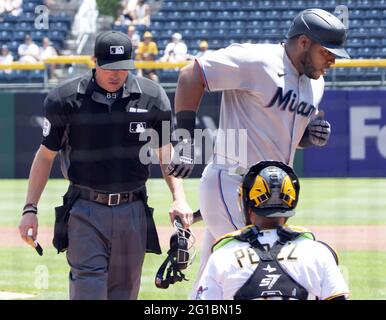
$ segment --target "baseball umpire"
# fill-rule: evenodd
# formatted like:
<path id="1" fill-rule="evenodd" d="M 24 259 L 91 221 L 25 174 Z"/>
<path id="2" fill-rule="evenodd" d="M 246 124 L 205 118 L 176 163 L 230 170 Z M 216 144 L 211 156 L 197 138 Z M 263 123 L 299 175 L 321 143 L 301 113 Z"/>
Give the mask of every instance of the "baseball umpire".
<path id="1" fill-rule="evenodd" d="M 151 208 L 147 206 L 146 182 L 149 176 L 149 165 L 140 160 L 140 151 L 148 141 L 140 141 L 139 136 L 144 130 L 151 129 L 161 137 L 162 122 L 171 122 L 171 107 L 165 92 L 157 83 L 131 74 L 129 70 L 134 69 L 133 61 L 129 59 L 132 52 L 132 45 L 128 37 L 121 32 L 109 31 L 97 35 L 95 46 L 96 68 L 84 76 L 69 80 L 51 91 L 44 102 L 45 114 L 42 143 L 32 163 L 25 206 L 19 228 L 21 237 L 26 241 L 28 229 L 33 229 L 33 238 L 36 239 L 38 231 L 37 205 L 50 173 L 55 156 L 60 153 L 62 173 L 70 182 L 63 205 L 56 208 L 55 234 L 53 243 L 59 252 L 67 250 L 67 259 L 70 266 L 70 299 L 136 299 L 139 291 L 142 267 L 145 252 L 161 253 Z M 170 213 L 171 218 L 178 216 L 184 219 L 192 213 L 186 201 L 181 181 L 163 174 L 172 194 L 173 203 Z M 170 157 L 171 148 L 170 141 L 161 141 L 157 144 L 153 143 L 152 147 L 160 159 L 162 173 L 166 171 L 165 158 Z"/>
<path id="2" fill-rule="evenodd" d="M 213 246 L 213 250 L 199 283 L 199 287 L 196 294 L 196 299 L 234 299 L 238 300 L 255 299 L 279 299 L 304 300 L 308 299 L 341 300 L 348 298 L 349 290 L 338 267 L 338 261 L 336 252 L 326 244 L 322 242 L 315 241 L 313 234 L 301 228 L 289 227 L 284 226 L 285 222 L 295 214 L 294 210 L 298 202 L 300 188 L 298 179 L 293 170 L 282 162 L 272 161 L 261 161 L 250 168 L 248 172 L 243 179 L 239 191 L 239 201 L 247 222 L 252 224 L 240 230 L 224 236 Z"/>
<path id="3" fill-rule="evenodd" d="M 325 146 L 330 136 L 331 127 L 317 108 L 323 96 L 324 84 L 323 75 L 335 62 L 335 56 L 349 58 L 343 47 L 346 39 L 346 31 L 342 22 L 335 16 L 321 9 L 308 9 L 299 13 L 294 19 L 289 29 L 286 42 L 279 44 L 233 44 L 226 48 L 209 53 L 181 70 L 176 91 L 175 103 L 177 127 L 187 129 L 193 138 L 196 114 L 204 91 L 222 91 L 219 130 L 225 133 L 227 129 L 237 130 L 246 130 L 247 142 L 243 147 L 247 152 L 246 159 L 236 159 L 234 155 L 242 154 L 238 145 L 232 146 L 232 140 L 225 134 L 217 139 L 213 161 L 207 165 L 202 175 L 200 186 L 200 209 L 207 229 L 201 251 L 201 264 L 199 273 L 203 270 L 213 242 L 223 234 L 239 229 L 245 225 L 244 217 L 238 212 L 236 197 L 234 191 L 240 183 L 241 176 L 228 173 L 244 171 L 259 160 L 278 160 L 292 167 L 297 147 Z M 194 160 L 194 140 L 184 138 L 180 144 L 182 152 L 176 153 L 168 169 L 169 174 L 182 178 L 188 176 L 192 169 Z"/>

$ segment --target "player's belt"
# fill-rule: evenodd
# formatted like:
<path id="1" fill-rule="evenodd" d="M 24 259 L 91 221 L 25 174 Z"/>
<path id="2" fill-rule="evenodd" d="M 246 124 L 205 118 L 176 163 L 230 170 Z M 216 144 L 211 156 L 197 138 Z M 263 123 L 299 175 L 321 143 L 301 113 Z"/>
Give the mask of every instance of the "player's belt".
<path id="1" fill-rule="evenodd" d="M 97 191 L 84 187 L 77 185 L 72 185 L 72 187 L 78 190 L 80 194 L 79 198 L 95 202 L 105 205 L 110 206 L 116 206 L 124 203 L 128 203 L 140 200 L 139 194 L 134 192 L 118 193 L 106 193 Z"/>

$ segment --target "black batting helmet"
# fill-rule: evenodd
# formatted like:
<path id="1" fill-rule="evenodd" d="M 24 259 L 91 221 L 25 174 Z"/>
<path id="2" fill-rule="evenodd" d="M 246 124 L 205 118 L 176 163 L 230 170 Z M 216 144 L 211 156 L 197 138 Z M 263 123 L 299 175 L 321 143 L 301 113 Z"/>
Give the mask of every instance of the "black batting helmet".
<path id="1" fill-rule="evenodd" d="M 277 161 L 261 161 L 251 167 L 244 177 L 239 190 L 239 197 L 245 214 L 247 214 L 247 209 L 251 208 L 256 215 L 268 217 L 290 217 L 296 214 L 294 210 L 297 204 L 299 195 L 300 187 L 298 178 L 293 169 L 281 162 Z"/>
<path id="2" fill-rule="evenodd" d="M 319 43 L 334 55 L 345 58 L 351 58 L 347 52 L 343 47 L 347 36 L 347 32 L 342 22 L 334 15 L 322 9 L 306 9 L 298 14 L 294 19 L 291 24 L 286 37 L 289 39 L 299 35 L 305 35 L 314 41 Z"/>

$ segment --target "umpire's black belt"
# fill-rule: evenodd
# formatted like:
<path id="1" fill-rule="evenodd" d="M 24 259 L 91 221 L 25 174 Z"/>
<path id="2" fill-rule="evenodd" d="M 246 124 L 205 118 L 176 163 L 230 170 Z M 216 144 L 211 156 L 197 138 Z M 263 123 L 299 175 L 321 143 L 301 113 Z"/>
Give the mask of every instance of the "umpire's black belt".
<path id="1" fill-rule="evenodd" d="M 135 192 L 115 193 L 106 193 L 89 189 L 89 188 L 77 185 L 71 185 L 71 187 L 79 191 L 79 198 L 99 203 L 104 205 L 111 206 L 116 206 L 124 203 L 128 203 L 140 200 L 139 194 Z"/>

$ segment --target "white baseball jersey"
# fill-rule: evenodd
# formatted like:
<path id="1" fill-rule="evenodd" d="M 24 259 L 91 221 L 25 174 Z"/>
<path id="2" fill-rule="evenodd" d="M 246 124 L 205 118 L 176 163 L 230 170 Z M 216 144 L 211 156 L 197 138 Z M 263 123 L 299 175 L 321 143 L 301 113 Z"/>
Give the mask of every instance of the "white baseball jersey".
<path id="1" fill-rule="evenodd" d="M 261 160 L 277 160 L 292 166 L 295 152 L 307 126 L 310 118 L 317 114 L 317 109 L 322 97 L 324 88 L 324 81 L 322 76 L 317 80 L 311 79 L 304 75 L 300 75 L 286 54 L 283 44 L 255 44 L 245 43 L 243 44 L 233 44 L 226 48 L 210 53 L 196 60 L 201 67 L 207 91 L 223 91 L 221 106 L 219 129 L 247 129 L 247 167 Z M 218 138 L 215 154 L 237 162 L 233 155 L 239 153 L 221 146 Z M 228 143 L 228 138 L 225 134 L 224 146 Z"/>
<path id="2" fill-rule="evenodd" d="M 282 44 L 246 44 L 233 44 L 226 48 L 211 52 L 196 60 L 200 66 L 207 91 L 223 91 L 221 104 L 219 130 L 224 133 L 217 136 L 213 162 L 207 165 L 200 181 L 200 208 L 206 227 L 205 236 L 201 250 L 201 262 L 197 279 L 199 279 L 205 266 L 213 242 L 222 235 L 242 228 L 245 224 L 245 220 L 237 205 L 237 189 L 241 181 L 241 176 L 229 173 L 240 166 L 247 169 L 260 160 L 271 160 L 282 161 L 292 167 L 296 149 L 310 120 L 316 116 L 323 93 L 324 87 L 323 77 L 313 80 L 304 75 L 300 75 L 288 57 Z M 240 143 L 237 136 L 234 144 L 230 138 L 233 133 L 226 129 L 246 129 L 246 144 Z M 197 286 L 197 280 L 189 297 L 194 298 Z M 247 151 L 245 158 L 243 150 Z"/>
<path id="3" fill-rule="evenodd" d="M 281 250 L 278 256 L 279 263 L 292 278 L 307 290 L 309 294 L 308 299 L 321 299 L 325 300 L 344 295 L 349 297 L 349 290 L 330 250 L 327 246 L 316 241 L 300 237 L 293 241 L 287 243 Z M 211 300 L 227 300 L 232 299 L 237 291 L 241 288 L 254 272 L 258 265 L 259 257 L 255 251 L 250 247 L 249 243 L 233 240 L 213 252 L 210 257 L 199 283 L 196 295 L 196 299 Z M 259 237 L 259 242 L 264 245 L 268 244 L 271 248 L 278 238 L 276 230 L 264 230 Z M 269 285 L 269 279 L 262 279 L 260 286 Z M 275 275 L 276 269 L 269 273 Z"/>

